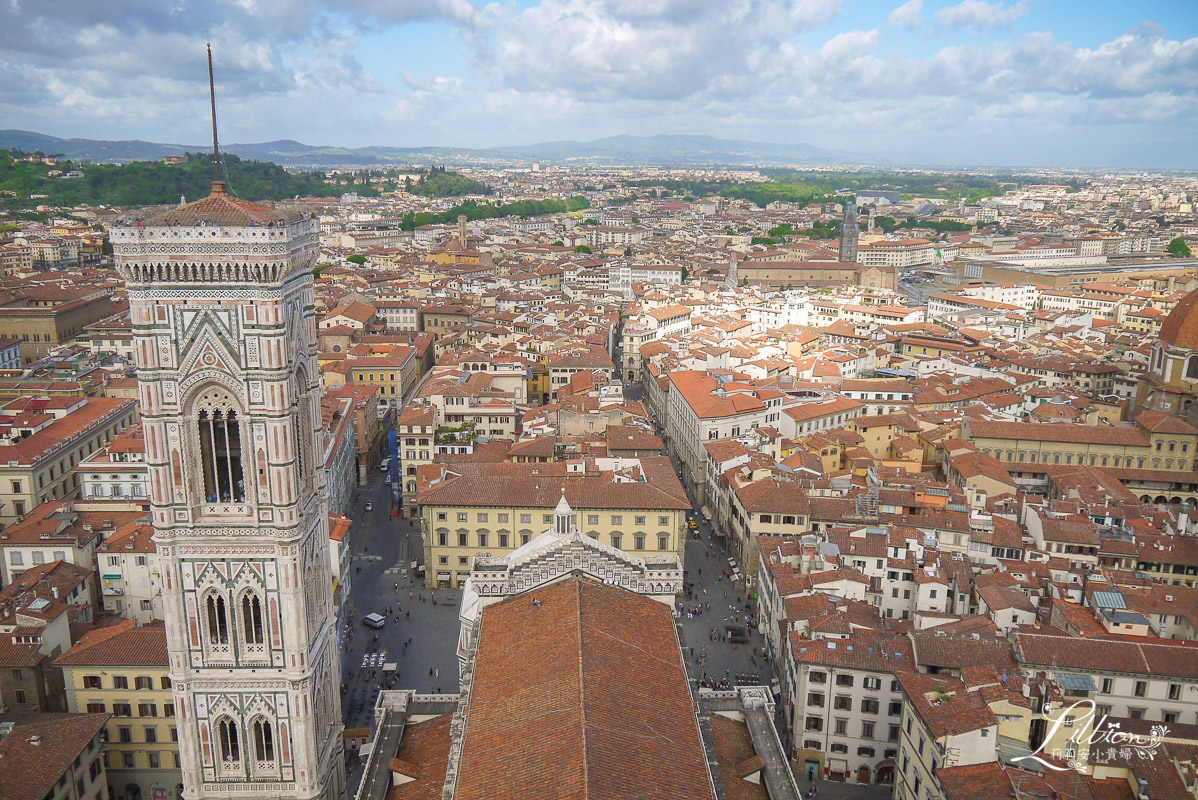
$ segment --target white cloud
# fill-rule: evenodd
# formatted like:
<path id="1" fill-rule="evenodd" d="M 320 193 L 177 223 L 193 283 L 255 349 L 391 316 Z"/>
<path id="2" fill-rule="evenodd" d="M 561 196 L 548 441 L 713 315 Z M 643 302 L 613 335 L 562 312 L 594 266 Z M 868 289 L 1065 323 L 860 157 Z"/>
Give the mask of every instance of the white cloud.
<path id="1" fill-rule="evenodd" d="M 882 28 L 828 32 L 819 26 L 840 12 L 840 0 L 539 0 L 529 7 L 483 0 L 346 0 L 334 10 L 334 0 L 212 0 L 194 7 L 186 0 L 148 4 L 141 0 L 61 0 L 39 3 L 0 1 L 0 117 L 7 126 L 98 138 L 138 138 L 194 144 L 204 140 L 207 107 L 203 43 L 210 31 L 215 47 L 223 139 L 232 142 L 292 138 L 319 144 L 518 144 L 561 138 L 591 138 L 620 133 L 700 133 L 765 141 L 808 141 L 817 146 L 869 153 L 909 146 L 939 153 L 965 152 L 990 134 L 985 153 L 1045 151 L 1063 140 L 1082 153 L 1096 141 L 1126 139 L 1128 152 L 1168 141 L 1180 163 L 1198 148 L 1198 133 L 1181 121 L 1198 100 L 1198 39 L 1180 40 L 1146 24 L 1095 46 L 1078 47 L 1049 33 L 1002 34 L 1029 10 L 1028 2 L 966 0 L 932 13 L 923 0 L 896 5 Z M 440 60 L 399 47 L 380 60 L 378 40 L 409 20 L 438 20 L 419 29 L 447 37 Z M 919 55 L 895 49 L 896 28 L 932 27 L 955 32 L 953 44 Z M 979 41 L 960 36 L 961 29 L 998 32 Z M 57 21 L 64 6 L 75 24 L 65 27 Z"/>
<path id="2" fill-rule="evenodd" d="M 795 35 L 821 24 L 839 9 L 839 0 L 727 0 L 715 4 L 698 0 L 652 0 L 648 4 L 635 0 L 545 0 L 498 22 L 492 46 L 485 55 L 497 81 L 516 90 L 540 92 L 563 88 L 597 101 L 621 97 L 675 100 L 749 76 L 760 64 L 784 52 Z"/>
<path id="3" fill-rule="evenodd" d="M 888 17 L 889 22 L 897 26 L 907 28 L 918 28 L 922 25 L 923 0 L 909 0 L 892 11 Z"/>
<path id="4" fill-rule="evenodd" d="M 939 25 L 944 28 L 964 27 L 975 35 L 978 31 L 1002 28 L 1008 28 L 1027 13 L 1027 0 L 1021 0 L 1009 6 L 1000 0 L 989 2 L 982 0 L 963 0 L 959 4 L 938 10 L 934 15 Z"/>

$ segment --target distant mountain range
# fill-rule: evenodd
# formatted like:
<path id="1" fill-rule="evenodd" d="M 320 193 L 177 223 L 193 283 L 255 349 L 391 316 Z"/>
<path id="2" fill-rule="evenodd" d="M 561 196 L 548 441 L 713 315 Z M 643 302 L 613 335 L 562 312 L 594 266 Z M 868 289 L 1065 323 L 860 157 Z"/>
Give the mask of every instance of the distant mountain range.
<path id="1" fill-rule="evenodd" d="M 559 141 L 520 146 L 478 149 L 447 147 L 398 147 L 376 146 L 353 148 L 307 145 L 290 139 L 250 144 L 228 144 L 221 148 L 245 159 L 273 162 L 290 166 L 376 166 L 386 164 L 494 163 L 499 164 L 526 163 L 537 160 L 561 164 L 678 165 L 792 165 L 842 163 L 853 160 L 849 154 L 829 152 L 806 144 L 777 144 L 721 139 L 703 135 L 624 136 L 609 137 L 587 142 Z M 0 147 L 62 155 L 73 160 L 96 162 L 121 162 L 158 159 L 168 155 L 208 150 L 208 146 L 167 144 L 133 140 L 110 141 L 75 138 L 66 139 L 20 130 L 0 130 Z"/>

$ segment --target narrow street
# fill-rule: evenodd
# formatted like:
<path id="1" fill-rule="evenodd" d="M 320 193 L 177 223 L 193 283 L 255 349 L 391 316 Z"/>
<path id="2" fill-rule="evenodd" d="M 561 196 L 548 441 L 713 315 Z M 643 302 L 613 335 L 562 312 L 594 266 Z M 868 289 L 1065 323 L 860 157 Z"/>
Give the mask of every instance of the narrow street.
<path id="1" fill-rule="evenodd" d="M 456 651 L 460 590 L 427 591 L 421 588 L 410 567 L 412 560 L 420 560 L 421 540 L 416 521 L 389 517 L 391 490 L 382 473 L 375 473 L 368 486 L 360 488 L 352 510 L 354 525 L 349 534 L 352 552 L 350 610 L 346 643 L 342 661 L 342 712 L 346 729 L 370 728 L 374 703 L 381 688 L 405 688 L 423 692 L 458 692 L 458 673 Z M 357 757 L 347 753 L 348 783 L 352 791 L 362 776 Z M 376 631 L 360 622 L 366 614 L 388 612 L 386 625 Z M 396 663 L 396 679 L 384 686 L 383 664 Z M 363 510 L 367 500 L 373 504 L 372 512 Z"/>
<path id="2" fill-rule="evenodd" d="M 761 685 L 771 685 L 772 667 L 762 656 L 763 638 L 756 632 L 755 605 L 751 596 L 745 592 L 743 580 L 734 584 L 729 577 L 732 571 L 722 540 L 712 532 L 710 525 L 700 519 L 697 512 L 693 515 L 700 520 L 699 526 L 700 540 L 688 535 L 685 559 L 685 580 L 691 590 L 690 595 L 679 598 L 681 643 L 689 652 L 688 670 L 692 679 L 736 682 L 736 675 L 757 675 Z M 726 628 L 730 626 L 743 629 L 748 634 L 748 642 L 739 644 L 728 641 Z"/>
<path id="3" fill-rule="evenodd" d="M 732 569 L 723 540 L 702 517 L 692 497 L 692 518 L 698 522 L 698 540 L 688 531 L 684 562 L 684 580 L 691 593 L 679 598 L 678 606 L 681 613 L 679 623 L 681 646 L 689 648 L 687 667 L 692 681 L 725 680 L 735 684 L 737 675 L 757 675 L 761 685 L 770 686 L 773 680 L 772 666 L 761 654 L 765 639 L 756 632 L 755 602 L 742 581 L 734 585 L 730 579 Z M 748 643 L 736 644 L 727 640 L 727 626 L 742 627 L 748 635 Z M 638 382 L 625 385 L 625 397 L 641 401 L 644 387 Z M 670 458 L 677 470 L 678 460 L 671 448 Z M 752 617 L 752 624 L 746 624 L 746 616 Z"/>

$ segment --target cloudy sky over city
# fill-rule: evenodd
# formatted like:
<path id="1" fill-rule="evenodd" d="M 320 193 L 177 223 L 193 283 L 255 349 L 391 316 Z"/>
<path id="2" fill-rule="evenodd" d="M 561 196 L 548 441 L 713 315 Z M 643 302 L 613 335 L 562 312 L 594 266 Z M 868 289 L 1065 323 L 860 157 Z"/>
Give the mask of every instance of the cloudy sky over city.
<path id="1" fill-rule="evenodd" d="M 483 147 L 624 134 L 695 133 L 768 142 L 803 143 L 860 157 L 931 163 L 1195 166 L 1198 139 L 1192 119 L 1198 92 L 1198 3 L 1193 0 L 905 0 L 544 0 L 489 3 L 453 0 L 0 0 L 0 125 L 62 136 L 200 144 L 208 131 L 204 41 L 214 44 L 222 134 L 227 143 L 293 138 L 308 144 Z"/>

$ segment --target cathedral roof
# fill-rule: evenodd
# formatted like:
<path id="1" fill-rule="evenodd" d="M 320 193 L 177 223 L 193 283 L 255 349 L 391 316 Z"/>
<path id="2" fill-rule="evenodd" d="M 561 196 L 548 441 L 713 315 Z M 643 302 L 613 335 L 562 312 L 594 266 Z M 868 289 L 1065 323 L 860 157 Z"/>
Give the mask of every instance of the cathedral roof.
<path id="1" fill-rule="evenodd" d="M 1161 342 L 1168 346 L 1194 350 L 1198 350 L 1198 291 L 1193 291 L 1184 297 L 1175 307 L 1164 321 L 1159 336 Z"/>
<path id="2" fill-rule="evenodd" d="M 214 181 L 210 196 L 189 203 L 185 203 L 142 221 L 144 226 L 178 226 L 191 227 L 207 225 L 246 227 L 253 226 L 269 226 L 296 218 L 300 215 L 295 211 L 247 201 L 228 194 L 223 183 Z"/>
<path id="3" fill-rule="evenodd" d="M 601 798 L 715 798 L 711 778 L 670 607 L 634 592 L 577 577 L 503 600 L 483 612 L 457 772 L 456 799 L 463 800 L 518 796 L 530 800 Z"/>

